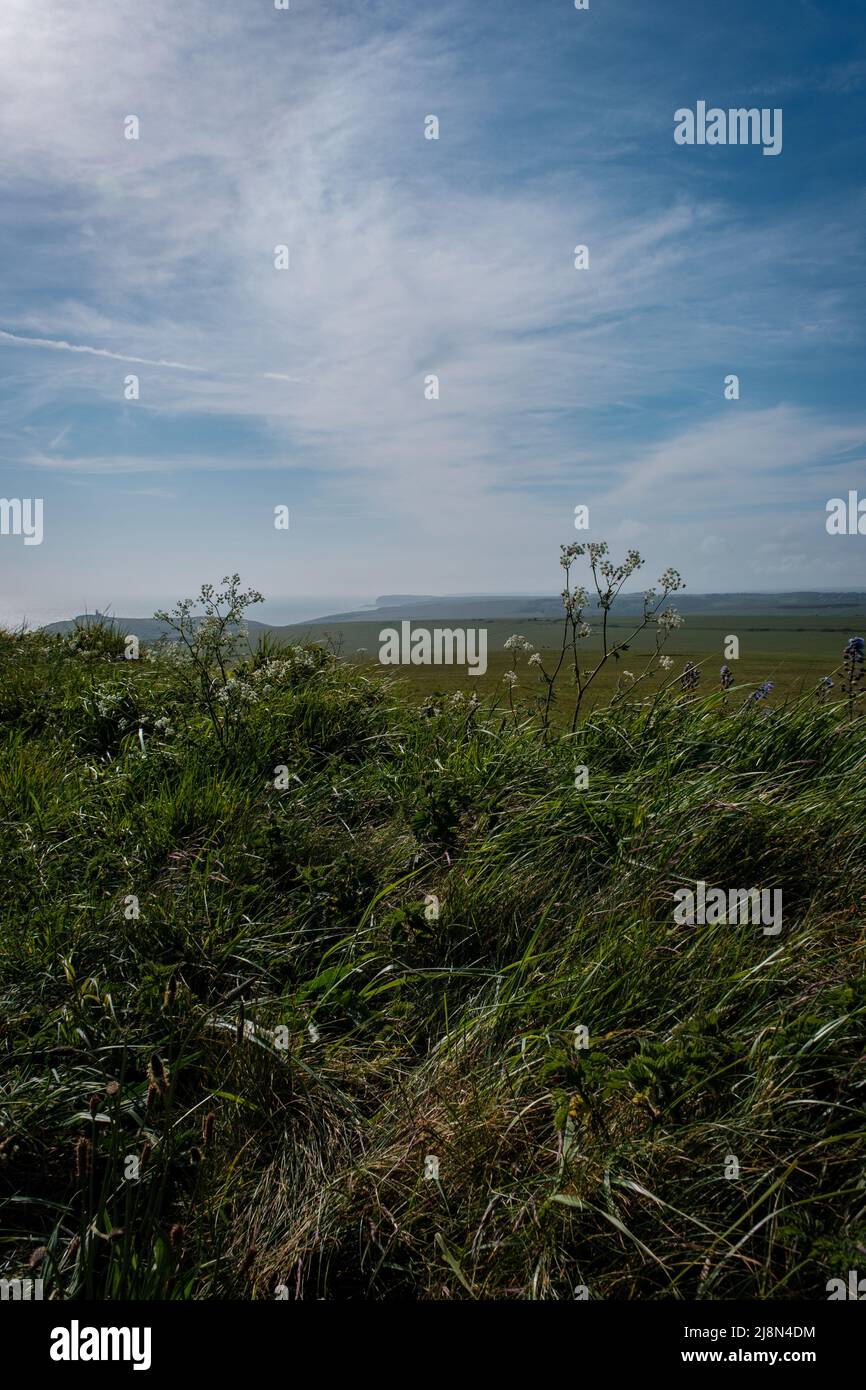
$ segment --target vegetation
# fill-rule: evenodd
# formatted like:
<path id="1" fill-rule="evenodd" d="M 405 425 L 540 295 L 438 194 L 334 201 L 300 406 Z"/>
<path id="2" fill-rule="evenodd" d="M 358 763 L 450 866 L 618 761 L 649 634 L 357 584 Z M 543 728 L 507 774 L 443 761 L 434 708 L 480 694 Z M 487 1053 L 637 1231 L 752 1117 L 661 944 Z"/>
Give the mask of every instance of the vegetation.
<path id="1" fill-rule="evenodd" d="M 242 656 L 236 647 L 245 596 L 234 579 L 203 596 L 215 606 L 205 631 L 175 610 L 188 639 L 128 659 L 110 626 L 69 637 L 0 633 L 0 838 L 5 884 L 0 915 L 0 1206 L 5 1277 L 39 1269 L 47 1297 L 421 1299 L 825 1297 L 826 1281 L 862 1264 L 866 1225 L 863 1178 L 866 739 L 856 645 L 837 687 L 781 701 L 677 678 L 617 683 L 607 707 L 596 706 L 546 729 L 543 706 L 509 684 L 491 705 L 456 693 L 408 703 L 392 684 L 316 646 L 263 644 Z M 675 925 L 672 894 L 696 883 L 783 889 L 784 929 L 776 938 L 749 924 Z"/>
<path id="2" fill-rule="evenodd" d="M 701 691 L 717 689 L 728 634 L 740 636 L 740 659 L 730 663 L 744 700 L 752 687 L 772 678 L 778 696 L 794 699 L 812 694 L 830 672 L 838 689 L 843 678 L 841 658 L 849 633 L 861 633 L 866 622 L 866 608 L 859 607 L 846 613 L 818 616 L 812 609 L 793 616 L 776 614 L 752 615 L 742 611 L 725 614 L 686 613 L 684 626 L 666 632 L 664 651 L 674 662 L 673 676 L 676 680 L 689 660 L 699 668 Z M 469 680 L 465 671 L 457 667 L 406 667 L 402 674 L 404 697 L 420 701 L 438 692 L 473 691 L 486 698 L 502 692 L 504 673 L 513 666 L 505 644 L 517 627 L 549 670 L 557 664 L 561 652 L 562 624 L 526 617 L 507 621 L 476 618 L 468 625 L 487 628 L 489 645 L 487 674 Z M 611 644 L 629 642 L 630 654 L 604 663 L 583 698 L 582 712 L 607 704 L 616 692 L 622 668 L 631 668 L 636 676 L 653 657 L 657 627 L 634 634 L 636 624 L 633 616 L 611 614 L 607 625 Z M 373 676 L 381 676 L 384 670 L 377 664 L 378 634 L 388 620 L 348 624 L 342 627 L 312 624 L 289 635 L 289 641 L 326 643 Z M 584 659 L 597 663 L 603 654 L 602 632 L 597 619 L 589 615 L 591 634 L 581 645 Z M 543 693 L 543 686 L 533 673 L 530 681 L 522 673 L 519 695 Z M 432 620 L 419 616 L 414 621 L 432 626 Z M 448 626 L 456 626 L 452 616 L 444 620 Z M 568 706 L 569 724 L 574 702 Z"/>

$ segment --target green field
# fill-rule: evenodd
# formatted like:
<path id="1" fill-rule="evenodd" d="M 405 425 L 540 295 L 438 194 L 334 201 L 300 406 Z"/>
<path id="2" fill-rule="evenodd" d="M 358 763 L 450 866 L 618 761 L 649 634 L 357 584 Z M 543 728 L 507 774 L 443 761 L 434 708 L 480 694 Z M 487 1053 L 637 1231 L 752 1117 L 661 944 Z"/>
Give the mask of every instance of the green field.
<path id="1" fill-rule="evenodd" d="M 866 630 L 866 613 L 857 607 L 820 615 L 806 609 L 786 614 L 688 614 L 684 626 L 672 633 L 664 649 L 676 662 L 666 677 L 659 676 L 641 687 L 644 696 L 677 679 L 688 659 L 701 666 L 701 690 L 717 689 L 726 638 L 733 633 L 740 639 L 740 660 L 728 662 L 745 697 L 758 683 L 771 679 L 776 684 L 775 700 L 799 696 L 814 689 L 822 678 L 832 674 L 837 683 L 842 652 L 849 637 Z M 430 667 L 380 668 L 403 681 L 408 694 L 422 695 L 459 690 L 502 696 L 502 674 L 511 667 L 510 654 L 503 649 L 505 641 L 517 630 L 544 656 L 558 652 L 562 627 L 556 622 L 523 617 L 519 620 L 490 621 L 480 618 L 470 625 L 488 629 L 488 671 L 484 677 L 469 677 L 464 667 Z M 390 623 L 381 621 L 302 626 L 293 630 L 317 641 L 327 641 L 347 657 L 375 671 L 378 666 L 379 632 Z M 653 636 L 645 630 L 618 664 L 638 676 L 652 652 Z M 537 676 L 527 669 L 523 659 L 518 667 L 520 697 L 529 702 L 544 689 Z M 595 685 L 594 699 L 608 699 L 618 680 L 617 663 L 610 663 Z M 625 619 L 613 618 L 608 628 L 615 641 L 623 640 L 634 627 Z M 580 646 L 591 659 L 600 655 L 600 640 L 597 631 Z M 417 625 L 431 624 L 425 617 Z"/>

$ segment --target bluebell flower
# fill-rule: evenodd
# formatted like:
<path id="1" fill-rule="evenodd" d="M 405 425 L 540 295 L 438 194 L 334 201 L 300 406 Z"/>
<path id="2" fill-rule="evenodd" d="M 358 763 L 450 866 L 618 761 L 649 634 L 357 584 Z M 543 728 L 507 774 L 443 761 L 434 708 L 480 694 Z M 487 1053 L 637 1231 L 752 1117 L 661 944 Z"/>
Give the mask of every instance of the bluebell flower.
<path id="1" fill-rule="evenodd" d="M 700 671 L 693 662 L 688 661 L 685 665 L 680 678 L 681 687 L 684 692 L 695 689 L 698 685 L 700 680 Z"/>
<path id="2" fill-rule="evenodd" d="M 864 665 L 864 638 L 860 636 L 854 636 L 849 639 L 843 654 L 843 669 L 846 683 L 842 684 L 842 689 L 848 696 L 849 709 L 853 713 L 855 698 L 862 697 L 862 693 L 857 688 L 866 676 L 866 665 Z"/>
<path id="3" fill-rule="evenodd" d="M 818 683 L 816 690 L 816 694 L 818 701 L 823 703 L 829 700 L 830 692 L 834 687 L 834 682 L 831 676 L 824 676 Z"/>
<path id="4" fill-rule="evenodd" d="M 774 682 L 768 680 L 762 683 L 762 685 L 752 692 L 749 698 L 750 701 L 755 702 L 767 697 L 774 688 Z"/>
<path id="5" fill-rule="evenodd" d="M 734 676 L 728 665 L 724 664 L 720 670 L 720 685 L 723 690 L 728 690 L 734 682 Z"/>

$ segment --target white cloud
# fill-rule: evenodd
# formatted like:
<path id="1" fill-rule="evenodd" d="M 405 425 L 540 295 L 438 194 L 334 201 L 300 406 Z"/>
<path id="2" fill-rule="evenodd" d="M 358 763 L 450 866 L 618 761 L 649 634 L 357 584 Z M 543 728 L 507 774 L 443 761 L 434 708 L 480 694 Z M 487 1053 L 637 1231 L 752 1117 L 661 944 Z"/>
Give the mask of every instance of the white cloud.
<path id="1" fill-rule="evenodd" d="M 5 452 L 59 477 L 233 469 L 316 469 L 322 509 L 350 507 L 356 526 L 308 559 L 330 583 L 399 589 L 420 564 L 428 588 L 539 587 L 576 502 L 586 500 L 613 539 L 697 548 L 704 537 L 667 530 L 669 513 L 705 515 L 729 562 L 759 564 L 743 547 L 753 506 L 798 506 L 785 479 L 821 465 L 822 483 L 847 476 L 864 431 L 788 405 L 760 409 L 720 402 L 724 374 L 786 362 L 807 340 L 814 350 L 853 334 L 854 312 L 829 275 L 857 251 L 843 215 L 807 211 L 743 221 L 720 199 L 715 184 L 686 196 L 632 159 L 625 178 L 614 178 L 603 132 L 619 151 L 633 149 L 640 100 L 599 71 L 579 93 L 581 171 L 496 177 L 497 160 L 509 167 L 483 103 L 504 100 L 489 69 L 467 78 L 459 44 L 461 9 L 293 7 L 290 12 L 203 0 L 71 0 L 50 4 L 6 0 L 0 17 L 0 172 L 24 219 L 44 218 L 44 240 L 23 263 L 33 290 L 0 300 L 1 337 L 15 388 L 0 408 Z M 121 390 L 115 361 L 143 366 L 143 407 L 165 430 L 164 453 L 155 453 L 152 437 L 111 452 L 75 426 L 68 457 L 53 420 L 49 447 L 32 448 L 33 421 L 54 407 L 116 407 Z M 237 415 L 259 430 L 268 447 L 229 459 L 194 452 L 172 432 L 192 413 L 220 423 Z M 571 251 L 578 241 L 590 245 L 591 270 L 574 271 Z M 423 117 L 440 114 L 441 141 L 423 140 Z M 142 121 L 140 141 L 123 139 L 123 119 L 132 112 Z M 424 401 L 423 378 L 439 374 L 441 399 Z M 275 271 L 273 249 L 289 244 L 292 269 Z M 724 533 L 719 517 L 741 515 L 738 536 Z M 388 539 L 365 524 L 378 516 L 391 522 Z M 703 574 L 721 558 L 702 547 Z"/>
<path id="2" fill-rule="evenodd" d="M 20 347 L 48 349 L 89 355 L 132 363 L 183 371 L 203 371 L 203 368 L 169 360 L 157 360 L 114 352 L 104 349 L 86 345 L 74 344 L 61 340 L 25 337 L 0 330 L 0 343 L 14 344 Z"/>

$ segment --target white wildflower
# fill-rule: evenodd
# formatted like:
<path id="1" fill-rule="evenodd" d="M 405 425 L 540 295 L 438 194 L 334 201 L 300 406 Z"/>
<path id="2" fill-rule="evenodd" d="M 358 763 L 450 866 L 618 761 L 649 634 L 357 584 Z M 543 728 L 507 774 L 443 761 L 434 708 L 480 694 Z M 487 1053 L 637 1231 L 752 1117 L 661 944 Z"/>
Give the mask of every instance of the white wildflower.
<path id="1" fill-rule="evenodd" d="M 665 632 L 683 626 L 683 618 L 676 610 L 669 606 L 658 616 L 657 623 Z"/>
<path id="2" fill-rule="evenodd" d="M 678 571 L 671 567 L 668 567 L 659 578 L 658 583 L 665 592 L 674 592 L 684 587 L 682 579 Z"/>

